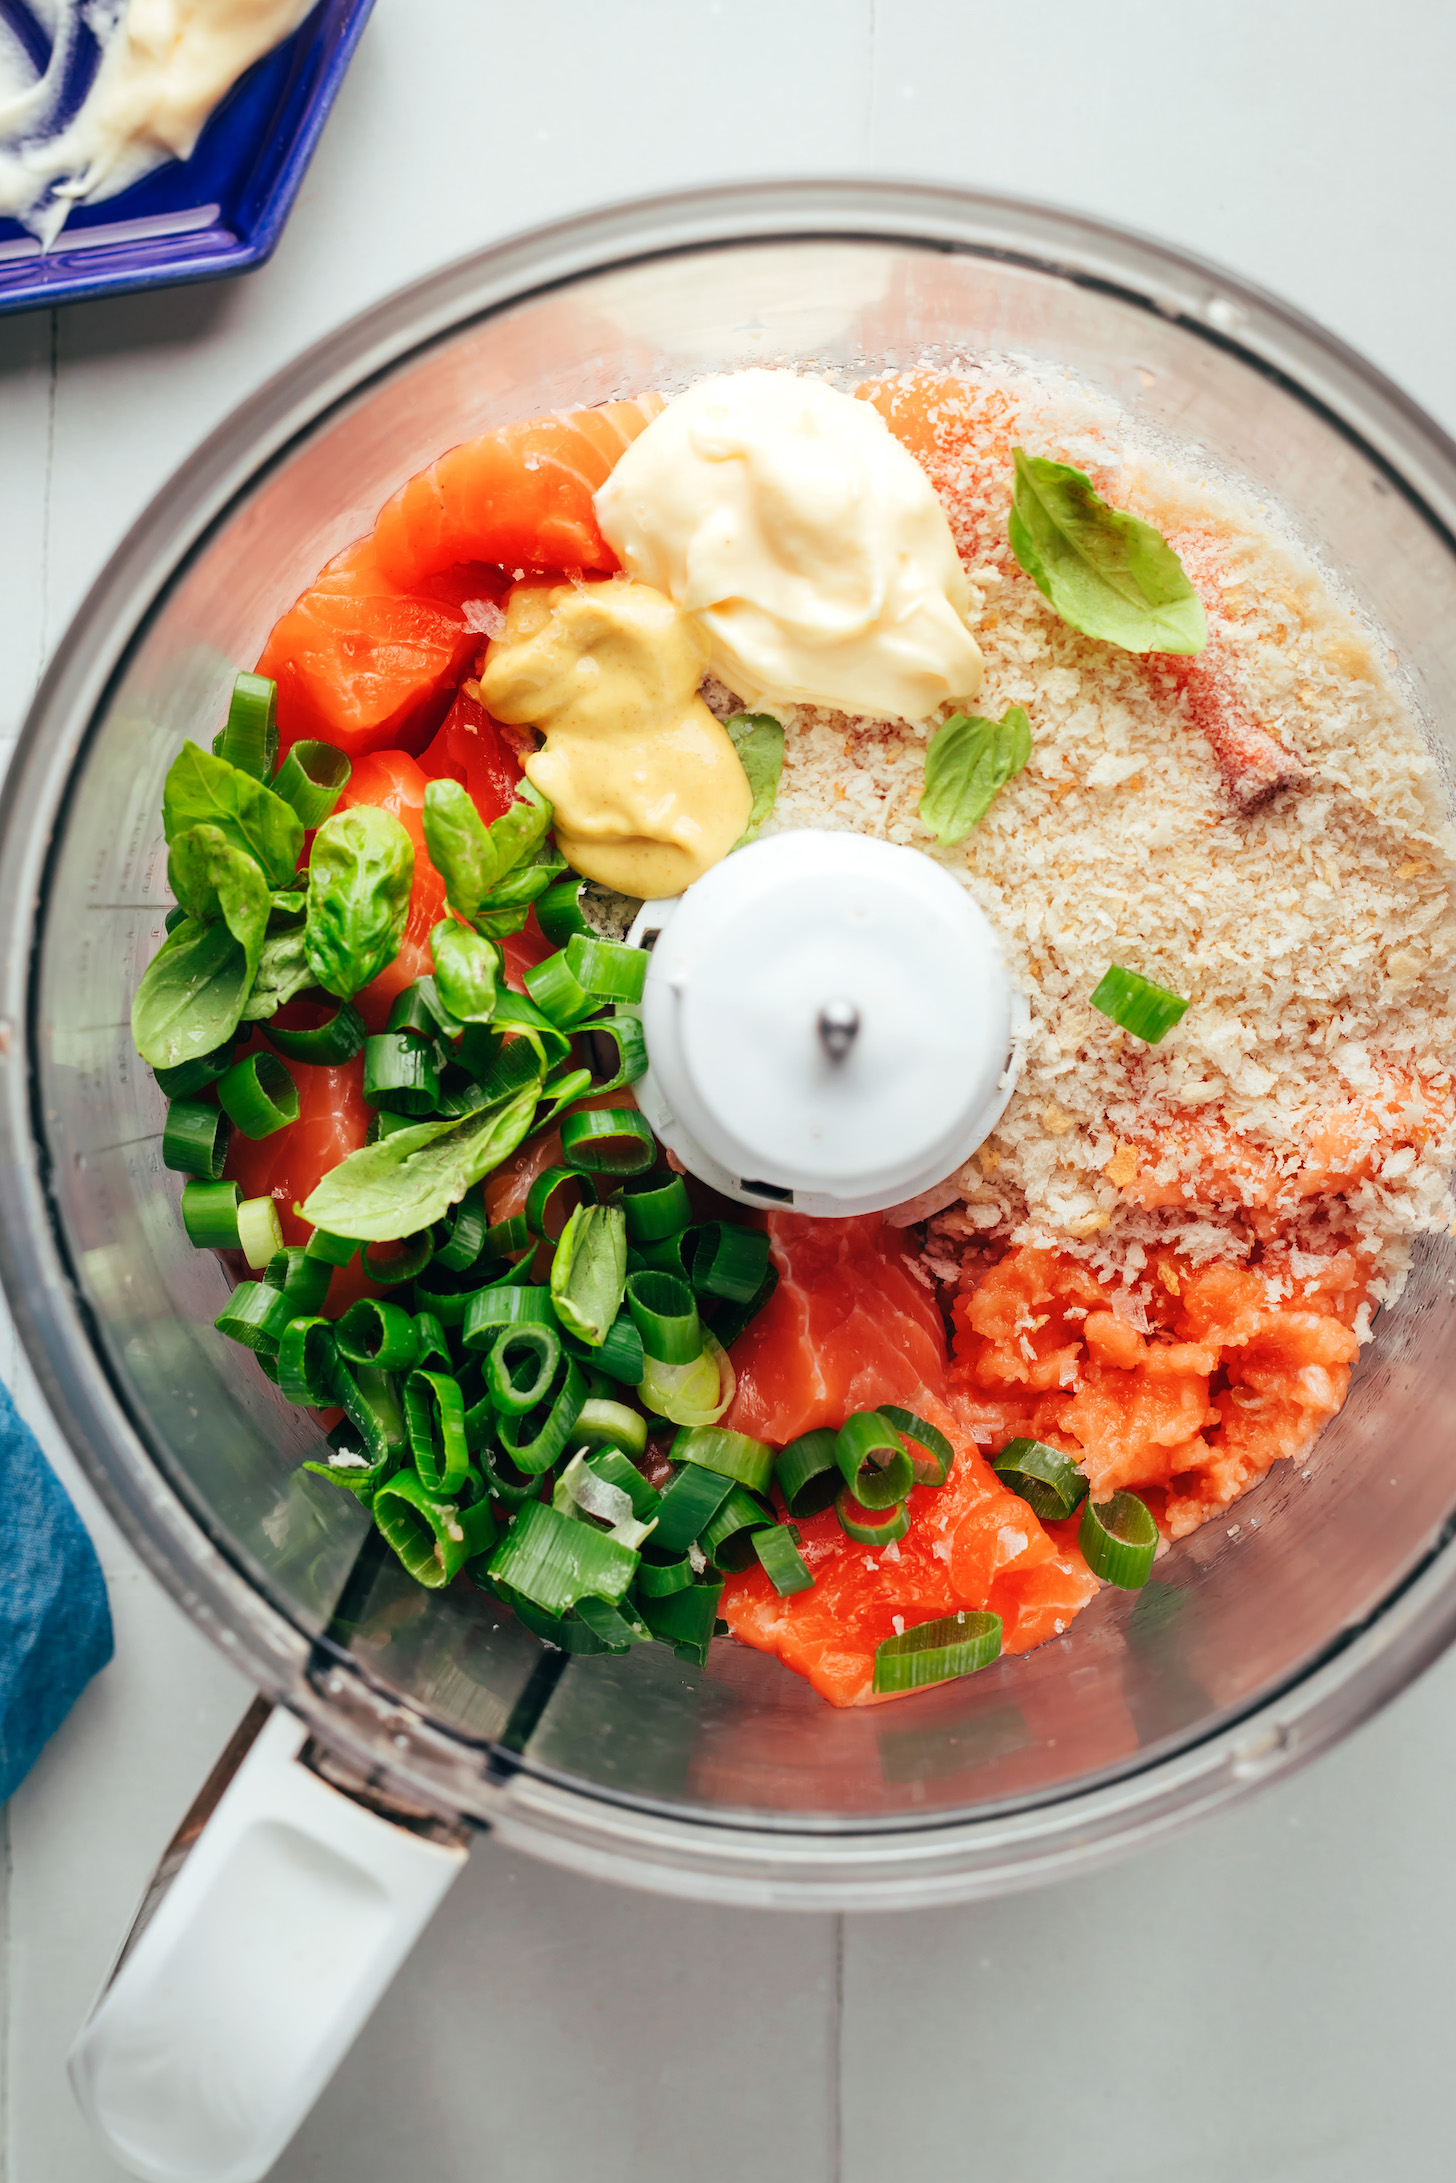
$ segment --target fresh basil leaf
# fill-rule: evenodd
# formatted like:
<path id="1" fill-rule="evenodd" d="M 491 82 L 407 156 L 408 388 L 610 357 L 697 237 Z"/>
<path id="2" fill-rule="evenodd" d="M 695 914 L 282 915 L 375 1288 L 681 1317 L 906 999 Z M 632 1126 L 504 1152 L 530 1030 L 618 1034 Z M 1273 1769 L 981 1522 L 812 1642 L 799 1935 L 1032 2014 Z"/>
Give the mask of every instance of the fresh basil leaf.
<path id="1" fill-rule="evenodd" d="M 551 843 L 539 845 L 531 861 L 519 865 L 493 887 L 482 903 L 482 912 L 533 904 L 555 881 L 566 868 L 566 861 Z"/>
<path id="2" fill-rule="evenodd" d="M 626 1215 L 618 1204 L 579 1205 L 571 1215 L 555 1249 L 550 1280 L 551 1299 L 561 1324 L 594 1348 L 602 1343 L 613 1325 L 623 1299 L 627 1269 Z"/>
<path id="3" fill-rule="evenodd" d="M 255 973 L 271 913 L 270 892 L 257 860 L 237 847 L 214 825 L 198 825 L 175 836 L 170 846 L 168 874 L 173 893 L 195 923 L 210 923 L 220 917 L 244 951 L 251 975 Z"/>
<path id="4" fill-rule="evenodd" d="M 747 825 L 734 847 L 741 847 L 752 841 L 773 809 L 783 764 L 785 740 L 783 725 L 770 714 L 744 714 L 733 715 L 723 725 L 732 741 L 748 780 L 753 800 Z"/>
<path id="5" fill-rule="evenodd" d="M 252 775 L 188 741 L 170 768 L 164 785 L 163 814 L 167 842 L 198 825 L 216 826 L 236 847 L 255 858 L 271 886 L 284 889 L 295 871 L 305 832 L 293 808 Z"/>
<path id="6" fill-rule="evenodd" d="M 429 857 L 446 884 L 447 901 L 459 916 L 475 923 L 489 896 L 496 909 L 514 909 L 531 901 L 565 865 L 559 858 L 539 886 L 506 894 L 501 883 L 541 847 L 552 818 L 552 806 L 524 781 L 521 796 L 504 815 L 487 827 L 467 791 L 456 781 L 445 779 L 430 782 L 424 800 L 423 823 Z M 523 917 L 503 927 L 504 932 L 519 930 Z"/>
<path id="7" fill-rule="evenodd" d="M 434 926 L 431 936 L 435 986 L 443 1005 L 461 1022 L 489 1023 L 497 1004 L 501 974 L 501 956 L 496 946 L 467 927 L 447 919 Z"/>
<path id="8" fill-rule="evenodd" d="M 284 930 L 267 938 L 262 947 L 254 980 L 241 1016 L 245 1022 L 269 1019 L 284 1005 L 315 985 L 314 973 L 306 951 L 304 930 L 301 924 L 294 923 Z"/>
<path id="9" fill-rule="evenodd" d="M 1067 624 L 1087 635 L 1139 654 L 1154 651 L 1191 656 L 1204 648 L 1207 636 L 1204 609 L 1176 554 L 1154 527 L 1104 502 L 1080 470 L 1014 449 L 1015 485 L 1007 537 L 1017 560 Z"/>
<path id="10" fill-rule="evenodd" d="M 1013 704 L 999 721 L 957 713 L 937 729 L 928 746 L 925 764 L 925 788 L 919 806 L 919 816 L 944 845 L 958 842 L 981 822 L 1001 788 L 1025 767 L 1031 754 L 1032 740 L 1026 712 Z"/>
<path id="11" fill-rule="evenodd" d="M 415 863 L 414 847 L 408 833 L 397 817 L 375 806 L 362 805 L 333 814 L 316 831 L 310 862 L 304 943 L 316 982 L 342 999 L 350 999 L 397 956 L 408 916 Z"/>
<path id="12" fill-rule="evenodd" d="M 234 1036 L 252 979 L 246 953 L 222 919 L 204 925 L 185 917 L 169 936 L 142 976 L 131 1006 L 132 1037 L 139 1053 L 154 1069 L 172 1068 L 210 1053 Z"/>
<path id="13" fill-rule="evenodd" d="M 524 777 L 518 784 L 517 798 L 503 815 L 492 823 L 488 830 L 498 861 L 498 886 L 501 879 L 539 850 L 552 823 L 553 807 Z M 555 868 L 564 869 L 564 858 Z"/>
<path id="14" fill-rule="evenodd" d="M 460 1119 L 423 1122 L 397 1131 L 350 1155 L 324 1175 L 302 1208 L 303 1218 L 333 1234 L 369 1242 L 397 1239 L 429 1227 L 519 1144 L 532 1126 L 540 1088 L 540 1079 L 534 1076 L 522 1090 Z"/>

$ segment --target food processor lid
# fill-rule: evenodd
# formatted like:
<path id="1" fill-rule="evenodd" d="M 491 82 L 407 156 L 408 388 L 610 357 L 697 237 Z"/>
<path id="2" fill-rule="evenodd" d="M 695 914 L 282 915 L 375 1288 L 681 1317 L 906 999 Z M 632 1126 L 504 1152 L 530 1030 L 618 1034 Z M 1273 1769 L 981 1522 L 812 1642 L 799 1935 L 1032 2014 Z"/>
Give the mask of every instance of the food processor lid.
<path id="1" fill-rule="evenodd" d="M 655 1131 L 690 1170 L 722 1192 L 748 1203 L 785 1203 L 812 1215 L 839 1216 L 891 1207 L 937 1184 L 970 1157 L 1003 1112 L 1018 1073 L 1028 1014 L 1005 969 L 995 931 L 964 888 L 924 853 L 861 835 L 801 828 L 762 839 L 719 863 L 678 898 L 643 905 L 628 940 L 652 951 L 641 1011 L 650 1067 L 637 1096 Z"/>

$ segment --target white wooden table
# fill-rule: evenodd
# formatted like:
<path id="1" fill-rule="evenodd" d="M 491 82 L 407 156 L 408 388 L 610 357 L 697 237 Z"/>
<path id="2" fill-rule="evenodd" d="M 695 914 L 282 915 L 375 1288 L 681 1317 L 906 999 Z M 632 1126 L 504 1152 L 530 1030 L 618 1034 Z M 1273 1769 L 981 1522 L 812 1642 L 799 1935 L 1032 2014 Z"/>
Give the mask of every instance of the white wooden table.
<path id="1" fill-rule="evenodd" d="M 1456 1662 L 1450 1662 L 1336 1754 L 1256 1802 L 1094 1880 L 956 1913 L 874 1918 L 774 1917 L 689 1908 L 568 1879 L 481 1843 L 460 1886 L 278 2171 L 279 2183 L 491 2183 L 679 2183 L 889 2183 L 920 2173 L 1027 2183 L 1351 2183 L 1449 2174 L 1449 2050 L 1456 2011 L 1456 1875 L 1447 1844 L 1456 1777 Z M 504 233 L 607 199 L 732 176 L 855 170 L 958 180 L 1075 205 L 1190 246 L 1287 295 L 1378 361 L 1456 428 L 1456 307 L 1450 275 L 1456 15 L 1421 0 L 1231 0 L 1221 9 L 1067 0 L 1003 9 L 915 0 L 563 0 L 551 10 L 493 0 L 381 0 L 274 263 L 241 281 L 0 321 L 0 759 L 7 756 L 38 670 L 111 547 L 193 444 L 267 374 L 345 317 L 426 269 Z M 0 2183 L 97 2183 L 118 2173 L 86 2137 L 63 2082 L 62 2057 L 159 1850 L 250 1693 L 145 1576 L 79 1481 L 5 1328 L 0 1360 L 92 1525 L 111 1587 L 119 1650 L 6 1812 L 0 1887 Z"/>

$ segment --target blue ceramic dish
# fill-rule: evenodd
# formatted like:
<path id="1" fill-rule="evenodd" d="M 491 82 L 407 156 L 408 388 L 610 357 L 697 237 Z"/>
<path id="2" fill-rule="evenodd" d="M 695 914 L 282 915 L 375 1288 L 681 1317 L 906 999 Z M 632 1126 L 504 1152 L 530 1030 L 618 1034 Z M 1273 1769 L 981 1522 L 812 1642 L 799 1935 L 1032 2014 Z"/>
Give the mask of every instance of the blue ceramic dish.
<path id="1" fill-rule="evenodd" d="M 209 119 L 191 159 L 170 161 L 115 197 L 76 210 L 49 254 L 13 219 L 0 217 L 0 314 L 131 290 L 208 280 L 242 271 L 265 261 L 275 246 L 374 0 L 321 0 L 298 29 L 243 76 Z M 27 12 L 0 0 L 6 20 L 20 30 Z"/>

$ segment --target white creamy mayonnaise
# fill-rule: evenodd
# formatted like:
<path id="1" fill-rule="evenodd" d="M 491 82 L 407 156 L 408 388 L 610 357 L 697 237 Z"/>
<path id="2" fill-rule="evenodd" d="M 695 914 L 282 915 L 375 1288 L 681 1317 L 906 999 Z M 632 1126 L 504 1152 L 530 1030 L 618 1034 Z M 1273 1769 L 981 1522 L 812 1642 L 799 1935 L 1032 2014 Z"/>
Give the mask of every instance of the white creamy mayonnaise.
<path id="1" fill-rule="evenodd" d="M 49 0 L 33 9 L 52 36 L 51 57 L 43 75 L 28 71 L 18 41 L 10 39 L 0 62 L 0 211 L 21 220 L 48 243 L 53 241 L 73 203 L 112 197 L 166 159 L 189 157 L 211 112 L 244 72 L 303 21 L 313 0 Z M 63 109 L 83 23 L 101 47 L 101 60 L 85 98 L 68 120 Z"/>
<path id="2" fill-rule="evenodd" d="M 710 643 L 712 670 L 747 704 L 807 703 L 910 722 L 925 721 L 946 701 L 973 699 L 981 688 L 983 659 L 965 621 L 971 596 L 945 513 L 923 469 L 892 434 L 875 408 L 819 379 L 784 371 L 754 369 L 704 380 L 668 404 L 628 448 L 595 498 L 601 530 L 630 576 L 665 593 L 699 620 Z"/>

